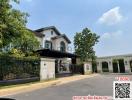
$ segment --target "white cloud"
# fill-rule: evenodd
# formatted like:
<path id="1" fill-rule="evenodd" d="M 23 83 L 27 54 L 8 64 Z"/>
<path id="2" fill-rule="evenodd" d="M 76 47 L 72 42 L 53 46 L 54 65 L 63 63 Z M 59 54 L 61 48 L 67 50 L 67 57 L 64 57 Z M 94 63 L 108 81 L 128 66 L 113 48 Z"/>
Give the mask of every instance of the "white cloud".
<path id="1" fill-rule="evenodd" d="M 116 8 L 111 9 L 103 14 L 99 19 L 98 22 L 101 23 L 109 25 L 113 25 L 118 23 L 122 21 L 123 19 L 123 17 L 121 13 L 120 12 L 120 7 L 114 7 Z"/>
<path id="2" fill-rule="evenodd" d="M 101 37 L 101 39 L 107 39 L 120 38 L 121 35 L 122 37 L 123 32 L 121 30 L 117 30 L 119 31 L 113 32 L 107 33 L 109 32 L 104 33 Z"/>

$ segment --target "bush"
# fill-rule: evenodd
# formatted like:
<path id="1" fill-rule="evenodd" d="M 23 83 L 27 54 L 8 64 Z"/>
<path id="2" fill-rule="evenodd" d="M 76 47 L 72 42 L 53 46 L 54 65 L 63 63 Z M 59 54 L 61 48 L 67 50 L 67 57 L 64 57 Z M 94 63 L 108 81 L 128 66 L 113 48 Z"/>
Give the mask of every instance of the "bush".
<path id="1" fill-rule="evenodd" d="M 40 67 L 40 62 L 39 58 L 33 57 L 17 57 L 6 55 L 0 55 L 0 80 L 5 80 L 3 79 L 7 80 L 17 78 L 15 79 L 24 78 L 35 77 L 39 77 Z"/>
<path id="2" fill-rule="evenodd" d="M 10 73 L 8 74 L 3 77 L 3 80 L 9 80 L 16 79 L 16 75 L 12 73 Z"/>

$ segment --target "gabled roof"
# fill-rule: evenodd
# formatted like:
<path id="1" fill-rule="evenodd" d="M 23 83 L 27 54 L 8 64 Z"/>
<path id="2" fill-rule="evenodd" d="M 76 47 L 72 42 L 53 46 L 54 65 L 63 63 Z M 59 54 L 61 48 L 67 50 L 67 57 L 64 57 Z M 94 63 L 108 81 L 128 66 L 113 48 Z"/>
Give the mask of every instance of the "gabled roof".
<path id="1" fill-rule="evenodd" d="M 46 27 L 35 30 L 35 32 L 41 32 L 45 30 L 53 29 L 57 34 L 57 35 L 61 35 L 61 34 L 55 26 L 48 26 L 50 27 Z"/>
<path id="2" fill-rule="evenodd" d="M 63 37 L 68 43 L 72 43 L 71 42 L 68 37 L 64 34 L 61 34 L 55 26 L 48 26 L 50 27 L 46 27 L 35 30 L 35 32 L 41 33 L 41 32 L 46 30 L 53 29 L 56 33 L 58 36 L 53 37 L 52 39 L 62 38 Z"/>
<path id="3" fill-rule="evenodd" d="M 39 32 L 34 31 L 30 29 L 27 29 L 30 31 L 34 33 L 36 35 L 34 36 L 40 37 L 40 38 L 45 36 L 45 35 Z"/>
<path id="4" fill-rule="evenodd" d="M 61 35 L 53 37 L 52 39 L 54 40 L 55 39 L 62 38 L 63 37 L 68 43 L 72 43 L 71 42 L 65 34 L 61 34 Z"/>

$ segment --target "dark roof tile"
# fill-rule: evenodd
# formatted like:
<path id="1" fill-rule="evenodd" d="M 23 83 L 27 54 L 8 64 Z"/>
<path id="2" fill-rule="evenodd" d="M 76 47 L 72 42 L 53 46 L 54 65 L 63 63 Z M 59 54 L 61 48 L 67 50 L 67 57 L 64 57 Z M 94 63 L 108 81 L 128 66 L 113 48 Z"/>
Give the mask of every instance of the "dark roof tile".
<path id="1" fill-rule="evenodd" d="M 27 29 L 30 31 L 34 33 L 36 35 L 34 36 L 40 37 L 44 37 L 45 35 L 40 32 L 37 32 L 30 29 Z"/>
<path id="2" fill-rule="evenodd" d="M 41 32 L 45 30 L 52 29 L 58 34 L 56 35 L 61 35 L 61 34 L 55 26 L 48 26 L 50 27 L 46 27 L 35 30 L 37 32 Z"/>

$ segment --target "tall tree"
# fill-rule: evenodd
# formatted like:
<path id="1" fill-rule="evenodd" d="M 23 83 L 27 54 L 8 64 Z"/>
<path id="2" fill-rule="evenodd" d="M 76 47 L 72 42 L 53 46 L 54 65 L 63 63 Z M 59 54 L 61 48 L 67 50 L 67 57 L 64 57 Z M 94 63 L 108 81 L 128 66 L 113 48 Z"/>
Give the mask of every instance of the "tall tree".
<path id="1" fill-rule="evenodd" d="M 13 8 L 11 4 L 11 2 L 15 2 L 15 3 L 19 4 L 19 0 L 0 0 L 0 48 L 3 48 L 11 43 L 14 43 L 14 40 L 19 40 L 19 42 L 21 41 L 20 45 L 19 43 L 19 47 L 21 50 L 20 46 L 26 48 L 31 49 L 37 46 L 38 42 L 34 36 L 33 32 L 32 34 L 29 30 L 27 30 L 26 26 L 28 14 L 20 11 L 21 10 L 13 9 Z M 23 48 L 22 50 L 24 51 Z M 35 46 L 34 44 L 35 42 Z M 31 47 L 32 46 L 34 47 Z"/>
<path id="2" fill-rule="evenodd" d="M 89 59 L 93 59 L 91 60 L 95 59 L 95 52 L 93 48 L 96 43 L 99 42 L 99 40 L 98 42 L 99 36 L 95 33 L 91 32 L 88 28 L 84 28 L 86 29 L 83 29 L 83 31 L 78 33 L 78 31 L 74 37 L 74 43 L 75 53 L 80 56 L 81 61 L 87 61 Z"/>
<path id="3" fill-rule="evenodd" d="M 13 43 L 13 48 L 19 49 L 20 50 L 25 53 L 32 52 L 30 51 L 35 50 L 39 48 L 39 43 L 35 37 L 34 36 L 32 32 L 28 30 L 27 30 L 22 34 L 20 34 L 22 35 L 18 38 L 14 40 L 13 39 L 12 45 Z"/>

